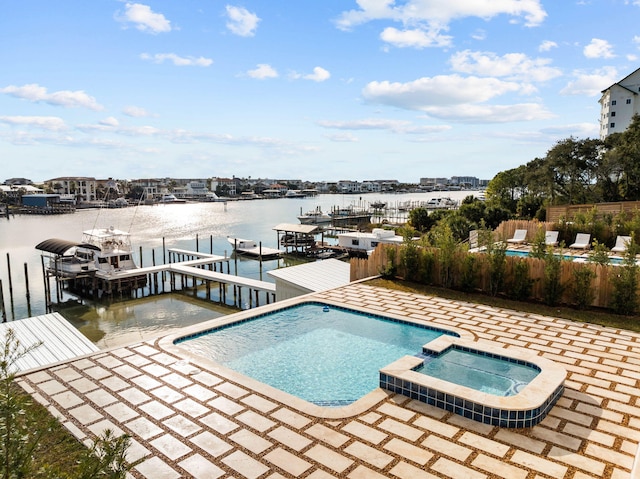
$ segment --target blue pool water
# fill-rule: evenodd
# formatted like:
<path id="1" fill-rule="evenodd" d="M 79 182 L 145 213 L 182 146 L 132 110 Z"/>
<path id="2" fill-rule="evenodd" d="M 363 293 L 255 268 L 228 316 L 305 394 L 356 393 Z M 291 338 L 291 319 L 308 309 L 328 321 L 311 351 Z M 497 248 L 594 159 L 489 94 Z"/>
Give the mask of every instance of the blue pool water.
<path id="1" fill-rule="evenodd" d="M 511 250 L 507 249 L 505 253 L 507 257 L 508 256 L 524 257 L 528 257 L 529 255 L 528 251 L 516 250 Z M 578 258 L 584 258 L 584 256 L 579 256 L 567 254 L 562 254 L 562 260 L 573 261 Z M 616 257 L 610 257 L 608 261 L 612 264 L 618 264 L 618 265 L 623 263 L 623 259 Z"/>
<path id="2" fill-rule="evenodd" d="M 427 356 L 424 365 L 416 371 L 421 373 L 480 391 L 499 396 L 511 396 L 516 394 L 539 374 L 539 369 L 535 366 L 515 361 L 510 361 L 504 358 L 460 349 L 453 346 L 438 355 Z"/>
<path id="3" fill-rule="evenodd" d="M 313 403 L 328 406 L 340 406 L 352 403 L 379 386 L 379 369 L 406 355 L 420 354 L 423 345 L 444 334 L 454 334 L 447 331 L 418 325 L 313 302 L 290 307 L 227 326 L 205 332 L 194 337 L 182 338 L 176 342 L 195 353 L 213 360 L 229 368 Z"/>

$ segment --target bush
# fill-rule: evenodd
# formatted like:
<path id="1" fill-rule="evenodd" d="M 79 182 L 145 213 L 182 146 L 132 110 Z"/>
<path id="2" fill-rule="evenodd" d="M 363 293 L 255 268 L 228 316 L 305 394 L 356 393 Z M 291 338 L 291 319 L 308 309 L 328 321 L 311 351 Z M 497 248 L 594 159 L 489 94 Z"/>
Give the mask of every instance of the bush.
<path id="1" fill-rule="evenodd" d="M 469 292 L 475 290 L 477 283 L 477 275 L 478 267 L 476 255 L 467 253 L 464 256 L 462 261 L 460 279 L 460 288 L 462 291 Z"/>
<path id="2" fill-rule="evenodd" d="M 560 256 L 556 256 L 551 250 L 545 255 L 544 278 L 544 299 L 545 303 L 552 306 L 557 304 L 561 298 L 563 290 L 563 286 L 561 283 L 561 265 L 562 259 Z"/>
<path id="3" fill-rule="evenodd" d="M 513 278 L 509 288 L 508 295 L 515 300 L 525 300 L 530 297 L 534 281 L 530 276 L 530 269 L 528 261 L 519 260 L 515 262 L 513 269 Z"/>
<path id="4" fill-rule="evenodd" d="M 387 261 L 384 267 L 381 267 L 379 273 L 383 278 L 388 279 L 393 279 L 397 274 L 397 252 L 396 248 L 386 248 L 385 251 L 387 257 Z"/>
<path id="5" fill-rule="evenodd" d="M 129 471 L 139 463 L 127 463 L 126 455 L 130 442 L 130 437 L 126 435 L 116 437 L 108 430 L 95 440 L 90 450 L 83 446 L 75 464 L 71 467 L 53 463 L 62 459 L 59 454 L 52 458 L 58 444 L 52 443 L 53 431 L 61 427 L 57 420 L 36 403 L 15 383 L 16 363 L 22 358 L 42 344 L 37 343 L 25 348 L 16 337 L 13 329 L 8 329 L 0 351 L 0 476 L 4 479 L 93 479 L 97 478 L 124 479 Z M 35 413 L 41 409 L 46 420 L 42 420 L 43 414 Z"/>
<path id="6" fill-rule="evenodd" d="M 592 286 L 593 279 L 597 276 L 591 267 L 587 266 L 582 266 L 574 269 L 572 273 L 573 282 L 572 287 L 572 298 L 574 303 L 578 309 L 584 309 L 590 306 L 593 302 L 595 295 Z"/>
<path id="7" fill-rule="evenodd" d="M 634 314 L 638 308 L 638 298 L 637 294 L 638 284 L 638 266 L 636 262 L 636 256 L 638 247 L 632 235 L 632 240 L 627 246 L 623 264 L 615 269 L 618 274 L 612 276 L 613 289 L 611 299 L 611 306 L 614 311 L 619 314 L 628 315 Z"/>

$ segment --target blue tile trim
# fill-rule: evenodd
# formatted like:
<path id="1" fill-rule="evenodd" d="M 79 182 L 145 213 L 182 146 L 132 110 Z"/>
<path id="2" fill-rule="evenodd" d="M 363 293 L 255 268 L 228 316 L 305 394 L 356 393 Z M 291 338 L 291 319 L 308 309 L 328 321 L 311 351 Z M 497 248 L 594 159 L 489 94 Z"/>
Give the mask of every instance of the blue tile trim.
<path id="1" fill-rule="evenodd" d="M 419 401 L 483 423 L 506 428 L 527 428 L 535 426 L 542 421 L 564 392 L 564 384 L 560 385 L 540 407 L 527 410 L 512 410 L 492 408 L 479 403 L 445 393 L 441 391 L 394 377 L 380 372 L 380 387 L 398 394 L 406 396 Z"/>
<path id="2" fill-rule="evenodd" d="M 364 312 L 340 306 L 324 303 L 317 301 L 307 301 L 283 308 L 273 310 L 253 316 L 235 321 L 229 324 L 214 327 L 207 329 L 188 335 L 183 336 L 174 340 L 172 344 L 178 344 L 188 340 L 200 337 L 207 334 L 234 326 L 263 317 L 273 315 L 288 310 L 307 305 L 316 305 L 321 307 L 325 307 L 380 320 L 404 324 L 432 331 L 435 331 L 445 335 L 456 337 L 460 337 L 459 334 L 449 330 L 428 325 L 400 319 L 390 317 L 373 313 Z"/>

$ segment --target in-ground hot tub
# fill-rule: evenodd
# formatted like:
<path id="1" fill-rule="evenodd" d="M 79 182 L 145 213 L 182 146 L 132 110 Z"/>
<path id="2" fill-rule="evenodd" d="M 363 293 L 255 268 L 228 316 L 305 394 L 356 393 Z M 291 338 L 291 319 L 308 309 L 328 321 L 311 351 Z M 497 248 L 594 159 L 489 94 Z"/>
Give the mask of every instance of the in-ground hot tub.
<path id="1" fill-rule="evenodd" d="M 563 393 L 566 371 L 562 366 L 526 350 L 513 348 L 507 349 L 450 337 L 441 336 L 424 346 L 422 355 L 406 356 L 380 370 L 380 387 L 487 424 L 511 428 L 531 427 L 541 422 Z M 444 358 L 452 352 L 454 357 L 450 360 Z"/>

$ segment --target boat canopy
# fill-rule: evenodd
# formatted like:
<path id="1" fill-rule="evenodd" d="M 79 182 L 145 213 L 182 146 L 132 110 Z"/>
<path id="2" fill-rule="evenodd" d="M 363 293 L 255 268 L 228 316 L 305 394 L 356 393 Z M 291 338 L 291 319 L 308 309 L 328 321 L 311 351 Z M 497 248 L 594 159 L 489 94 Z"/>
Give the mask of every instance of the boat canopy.
<path id="1" fill-rule="evenodd" d="M 85 243 L 81 243 L 55 238 L 51 238 L 43 241 L 35 246 L 36 249 L 58 255 L 63 255 L 72 248 L 77 247 L 81 247 L 98 251 L 100 251 L 100 248 L 94 245 Z"/>

